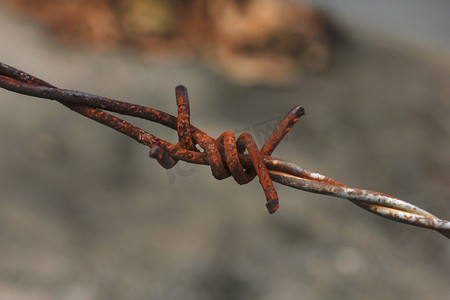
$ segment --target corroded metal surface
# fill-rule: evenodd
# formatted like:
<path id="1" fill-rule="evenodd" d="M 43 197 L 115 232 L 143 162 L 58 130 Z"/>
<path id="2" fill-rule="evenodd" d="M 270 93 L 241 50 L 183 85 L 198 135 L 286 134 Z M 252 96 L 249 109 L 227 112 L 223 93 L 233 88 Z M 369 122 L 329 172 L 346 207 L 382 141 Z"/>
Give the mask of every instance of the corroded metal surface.
<path id="1" fill-rule="evenodd" d="M 450 239 L 450 222 L 440 219 L 424 210 L 404 201 L 382 193 L 348 187 L 339 181 L 302 168 L 294 164 L 270 156 L 278 144 L 304 113 L 304 109 L 300 106 L 294 107 L 279 124 L 262 148 L 258 149 L 254 140 L 250 134 L 242 133 L 237 140 L 232 132 L 226 131 L 216 140 L 190 124 L 190 107 L 186 88 L 182 86 L 176 87 L 176 95 L 178 111 L 178 117 L 147 107 L 70 90 L 60 89 L 42 80 L 0 62 L 0 87 L 18 93 L 57 101 L 74 111 L 120 132 L 134 139 L 140 143 L 150 147 L 150 157 L 154 158 L 165 168 L 172 168 L 180 159 L 192 163 L 210 165 L 213 176 L 217 179 L 223 179 L 231 176 L 240 184 L 248 183 L 257 175 L 267 198 L 266 206 L 270 214 L 279 208 L 278 196 L 273 185 L 272 180 L 288 186 L 310 192 L 344 198 L 372 213 L 400 222 L 425 228 L 434 229 Z M 179 142 L 175 145 L 157 137 L 127 122 L 104 111 L 104 110 L 150 120 L 178 131 Z M 203 151 L 198 150 L 195 145 L 199 146 Z"/>
<path id="2" fill-rule="evenodd" d="M 373 213 L 393 220 L 412 225 L 436 230 L 445 236 L 450 239 L 450 222 L 440 219 L 424 210 L 418 207 L 392 196 L 372 191 L 353 188 L 341 184 L 329 183 L 323 180 L 316 180 L 308 178 L 304 178 L 278 171 L 272 170 L 270 172 L 271 178 L 275 181 L 288 186 L 310 192 L 338 197 L 350 200 L 353 203 Z M 312 174 L 319 175 L 317 173 Z"/>

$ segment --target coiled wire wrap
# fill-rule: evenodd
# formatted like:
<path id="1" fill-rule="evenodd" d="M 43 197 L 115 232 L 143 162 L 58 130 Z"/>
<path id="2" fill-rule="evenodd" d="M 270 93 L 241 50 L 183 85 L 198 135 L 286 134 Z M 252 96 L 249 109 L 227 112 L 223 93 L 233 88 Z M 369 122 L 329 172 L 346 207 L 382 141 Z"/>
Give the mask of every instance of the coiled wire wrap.
<path id="1" fill-rule="evenodd" d="M 176 87 L 176 95 L 178 111 L 177 125 L 177 129 L 179 141 L 175 148 L 180 149 L 191 150 L 196 151 L 195 144 L 197 144 L 203 149 L 207 156 L 210 167 L 213 175 L 216 179 L 221 180 L 232 176 L 237 183 L 242 184 L 248 183 L 254 179 L 257 174 L 267 199 L 266 206 L 270 214 L 275 213 L 279 206 L 279 202 L 277 194 L 264 161 L 264 156 L 270 155 L 282 139 L 304 113 L 303 107 L 299 106 L 294 107 L 286 116 L 274 131 L 271 136 L 261 150 L 259 150 L 253 137 L 248 133 L 243 133 L 236 139 L 234 134 L 230 131 L 224 131 L 216 141 L 205 134 L 199 134 L 192 136 L 191 132 L 189 100 L 186 87 L 180 85 Z M 169 153 L 166 153 L 162 147 L 156 145 L 150 148 L 150 157 L 155 158 L 163 167 L 168 169 L 174 166 L 178 161 L 171 157 Z M 247 149 L 252 165 L 244 168 L 239 158 L 239 154 L 243 154 Z"/>

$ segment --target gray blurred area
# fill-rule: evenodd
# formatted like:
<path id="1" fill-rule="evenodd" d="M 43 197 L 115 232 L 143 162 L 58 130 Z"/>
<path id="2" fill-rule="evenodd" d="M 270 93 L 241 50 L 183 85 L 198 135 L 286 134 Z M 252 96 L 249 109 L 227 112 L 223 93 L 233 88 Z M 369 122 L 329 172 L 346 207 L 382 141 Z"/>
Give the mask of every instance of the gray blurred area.
<path id="1" fill-rule="evenodd" d="M 0 89 L 0 299 L 446 299 L 450 291 L 450 242 L 435 232 L 398 223 L 375 216 L 342 199 L 310 194 L 276 184 L 282 206 L 275 215 L 269 215 L 264 207 L 265 197 L 257 180 L 241 187 L 231 179 L 216 181 L 207 167 L 182 163 L 174 170 L 166 171 L 148 157 L 148 149 L 110 129 L 79 116 L 57 103 L 23 96 Z M 294 105 L 303 104 L 306 114 L 280 145 L 273 155 L 343 181 L 348 185 L 388 193 L 412 203 L 444 219 L 450 220 L 450 75 L 448 47 L 429 46 L 423 35 L 407 42 L 381 29 L 372 35 L 352 26 L 347 26 L 347 40 L 335 53 L 333 66 L 323 74 L 305 77 L 295 86 L 281 88 L 237 86 L 200 64 L 145 63 L 126 51 L 101 55 L 59 45 L 33 23 L 9 11 L 0 3 L 0 61 L 19 68 L 61 87 L 78 90 L 145 105 L 176 114 L 174 86 L 185 84 L 190 92 L 192 123 L 216 138 L 224 130 L 239 132 L 246 129 L 262 140 L 265 131 Z M 157 124 L 132 120 L 143 128 L 175 143 L 177 134 Z"/>
<path id="2" fill-rule="evenodd" d="M 331 12 L 335 18 L 341 23 L 352 27 L 352 30 L 370 32 L 374 34 L 380 33 L 384 36 L 388 36 L 396 39 L 414 44 L 426 43 L 428 47 L 437 47 L 449 50 L 450 36 L 449 30 L 450 24 L 450 1 L 446 0 L 379 0 L 375 1 L 367 0 L 308 0 L 308 2 L 320 7 L 322 10 Z"/>

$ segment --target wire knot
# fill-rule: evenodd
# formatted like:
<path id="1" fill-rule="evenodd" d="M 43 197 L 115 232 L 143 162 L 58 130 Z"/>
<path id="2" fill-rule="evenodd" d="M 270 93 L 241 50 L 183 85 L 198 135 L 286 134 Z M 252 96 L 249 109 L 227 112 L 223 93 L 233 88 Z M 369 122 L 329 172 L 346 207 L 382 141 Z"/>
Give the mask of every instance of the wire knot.
<path id="1" fill-rule="evenodd" d="M 277 194 L 264 161 L 264 157 L 270 156 L 282 139 L 305 112 L 302 106 L 296 106 L 285 116 L 261 149 L 258 148 L 254 139 L 249 133 L 243 133 L 236 139 L 234 134 L 230 131 L 226 131 L 219 136 L 216 140 L 207 135 L 202 132 L 191 132 L 189 99 L 188 98 L 187 89 L 181 85 L 176 87 L 176 96 L 178 116 L 177 121 L 177 129 L 179 141 L 175 147 L 195 152 L 199 152 L 195 145 L 199 145 L 206 155 L 213 175 L 216 179 L 221 180 L 232 176 L 235 181 L 239 184 L 246 184 L 253 180 L 257 175 L 264 191 L 267 200 L 266 206 L 270 214 L 276 212 L 279 206 L 279 202 Z M 178 161 L 171 156 L 168 151 L 157 145 L 152 145 L 150 149 L 149 155 L 158 161 L 160 165 L 167 169 L 172 168 Z M 251 164 L 244 164 L 239 154 L 243 154 L 247 150 L 250 158 Z"/>

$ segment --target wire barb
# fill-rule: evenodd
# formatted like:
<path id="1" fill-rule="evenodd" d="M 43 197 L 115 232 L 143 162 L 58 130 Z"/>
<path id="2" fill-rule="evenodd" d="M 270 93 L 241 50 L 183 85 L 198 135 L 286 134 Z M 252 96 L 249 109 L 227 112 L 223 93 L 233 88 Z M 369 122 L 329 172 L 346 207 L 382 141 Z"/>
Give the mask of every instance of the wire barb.
<path id="1" fill-rule="evenodd" d="M 236 139 L 232 132 L 226 131 L 215 140 L 190 123 L 190 109 L 187 89 L 181 85 L 176 87 L 177 117 L 155 109 L 71 90 L 60 89 L 38 78 L 0 62 L 0 87 L 16 93 L 57 101 L 72 110 L 82 115 L 116 130 L 149 147 L 149 156 L 157 160 L 163 168 L 172 168 L 180 160 L 192 163 L 210 165 L 213 176 L 220 180 L 231 176 L 238 184 L 245 184 L 251 181 L 257 176 L 266 196 L 266 207 L 271 214 L 277 211 L 279 202 L 272 180 L 288 186 L 310 192 L 344 198 L 370 212 L 395 221 L 435 230 L 450 239 L 450 222 L 440 219 L 424 210 L 392 196 L 372 191 L 352 188 L 336 180 L 302 168 L 292 163 L 271 156 L 278 144 L 305 112 L 302 106 L 296 106 L 285 116 L 261 149 L 258 148 L 252 136 L 244 132 Z M 177 131 L 179 140 L 176 145 L 159 138 L 105 111 L 136 117 L 159 123 Z M 197 145 L 204 151 L 198 150 Z"/>

